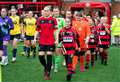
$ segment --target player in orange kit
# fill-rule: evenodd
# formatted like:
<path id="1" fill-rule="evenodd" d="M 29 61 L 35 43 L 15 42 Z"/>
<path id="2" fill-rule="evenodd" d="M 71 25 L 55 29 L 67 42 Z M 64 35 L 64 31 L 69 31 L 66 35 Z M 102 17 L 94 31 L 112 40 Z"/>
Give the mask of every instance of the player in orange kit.
<path id="1" fill-rule="evenodd" d="M 76 52 L 73 58 L 73 70 L 75 73 L 76 66 L 78 61 L 78 57 L 80 57 L 80 71 L 83 72 L 85 71 L 84 64 L 84 56 L 85 52 L 87 49 L 87 44 L 89 39 L 90 33 L 91 35 L 90 28 L 88 22 L 81 19 L 81 15 L 79 11 L 76 16 L 76 20 L 73 21 L 72 24 L 74 28 L 78 33 L 80 37 L 79 39 L 80 45 L 80 49 L 77 51 Z"/>

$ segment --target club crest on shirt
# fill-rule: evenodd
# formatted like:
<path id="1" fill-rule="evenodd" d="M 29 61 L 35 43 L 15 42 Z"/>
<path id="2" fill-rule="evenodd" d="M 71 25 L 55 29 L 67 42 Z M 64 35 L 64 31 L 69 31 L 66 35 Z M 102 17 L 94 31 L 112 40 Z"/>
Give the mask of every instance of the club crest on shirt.
<path id="1" fill-rule="evenodd" d="M 51 19 L 50 21 L 49 19 L 49 23 L 52 23 Z"/>
<path id="2" fill-rule="evenodd" d="M 13 21 L 14 24 L 17 24 L 17 21 Z"/>
<path id="3" fill-rule="evenodd" d="M 49 20 L 49 23 L 52 24 L 53 24 L 53 20 Z"/>
<path id="4" fill-rule="evenodd" d="M 77 29 L 80 31 L 83 29 L 81 28 Z"/>
<path id="5" fill-rule="evenodd" d="M 64 33 L 63 31 L 61 35 L 64 36 L 65 35 L 65 31 Z"/>
<path id="6" fill-rule="evenodd" d="M 74 25 L 77 27 L 77 24 Z"/>
<path id="7" fill-rule="evenodd" d="M 44 23 L 46 21 L 42 20 L 41 19 L 40 23 Z"/>
<path id="8" fill-rule="evenodd" d="M 8 22 L 8 19 L 6 19 L 5 22 Z"/>

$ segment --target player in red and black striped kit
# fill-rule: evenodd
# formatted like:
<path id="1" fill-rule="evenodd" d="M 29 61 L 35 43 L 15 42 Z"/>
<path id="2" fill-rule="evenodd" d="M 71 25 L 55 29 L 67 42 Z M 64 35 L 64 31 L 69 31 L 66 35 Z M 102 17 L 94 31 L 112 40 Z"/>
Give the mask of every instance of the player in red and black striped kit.
<path id="1" fill-rule="evenodd" d="M 66 80 L 69 81 L 71 80 L 73 71 L 71 70 L 73 70 L 72 67 L 72 57 L 75 52 L 75 51 L 77 47 L 76 43 L 77 45 L 78 43 L 78 47 L 80 47 L 79 40 L 78 39 L 79 37 L 77 33 L 75 33 L 77 32 L 73 30 L 71 26 L 71 20 L 70 19 L 66 19 L 65 22 L 66 22 L 66 26 L 62 29 L 61 30 L 59 34 L 59 42 L 62 42 L 62 48 L 64 48 L 65 57 L 66 65 L 68 72 L 67 77 L 66 75 Z"/>
<path id="2" fill-rule="evenodd" d="M 92 20 L 93 19 L 89 19 L 90 27 L 91 33 L 88 44 L 88 49 L 86 53 L 86 64 L 85 68 L 88 69 L 89 68 L 90 58 L 91 60 L 91 64 L 92 68 L 94 65 L 95 55 L 97 53 L 95 53 L 97 42 L 97 29 L 94 24 Z M 90 57 L 91 55 L 91 59 Z"/>
<path id="3" fill-rule="evenodd" d="M 97 27 L 98 31 L 97 32 L 99 36 L 98 37 L 98 41 L 99 39 L 98 44 L 101 57 L 101 64 L 107 65 L 108 55 L 107 49 L 109 48 L 110 42 L 110 27 L 107 23 L 107 17 L 102 17 L 100 22 L 101 22 Z"/>

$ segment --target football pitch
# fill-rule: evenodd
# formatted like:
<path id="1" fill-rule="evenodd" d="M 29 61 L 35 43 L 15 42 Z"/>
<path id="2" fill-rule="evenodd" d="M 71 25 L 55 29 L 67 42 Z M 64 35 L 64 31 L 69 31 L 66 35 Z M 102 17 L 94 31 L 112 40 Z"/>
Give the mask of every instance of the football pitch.
<path id="1" fill-rule="evenodd" d="M 13 63 L 10 62 L 12 58 L 12 50 L 11 46 L 8 47 L 9 61 L 9 65 L 5 66 L 1 68 L 2 70 L 2 75 L 2 82 L 68 82 L 65 79 L 67 72 L 66 68 L 62 66 L 61 67 L 58 73 L 54 73 L 53 70 L 51 75 L 52 77 L 50 81 L 45 81 L 43 76 L 44 72 L 43 73 L 43 68 L 39 62 L 38 59 L 38 57 L 34 58 L 32 58 L 32 55 L 29 59 L 19 54 L 22 52 L 22 45 L 20 44 L 18 48 L 17 61 L 17 62 L 13 64 Z M 71 82 L 120 82 L 120 48 L 115 47 L 111 47 L 109 50 L 109 61 L 107 66 L 102 65 L 100 64 L 100 60 L 97 60 L 95 63 L 95 67 L 93 68 L 89 67 L 91 68 L 87 70 L 83 73 L 80 72 L 79 67 L 79 63 L 77 67 L 76 74 L 74 74 Z"/>

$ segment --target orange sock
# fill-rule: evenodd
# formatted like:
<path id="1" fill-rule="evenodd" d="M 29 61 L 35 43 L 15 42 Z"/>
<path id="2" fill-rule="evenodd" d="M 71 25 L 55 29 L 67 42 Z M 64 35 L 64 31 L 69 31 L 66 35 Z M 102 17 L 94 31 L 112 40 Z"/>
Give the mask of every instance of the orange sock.
<path id="1" fill-rule="evenodd" d="M 86 54 L 86 63 L 89 64 L 90 62 L 90 54 Z"/>
<path id="2" fill-rule="evenodd" d="M 83 73 L 84 69 L 84 56 L 80 56 L 80 69 Z"/>
<path id="3" fill-rule="evenodd" d="M 73 56 L 73 61 L 72 59 L 73 64 L 72 62 L 73 70 L 77 69 L 76 68 L 76 66 L 78 62 L 78 56 Z"/>

